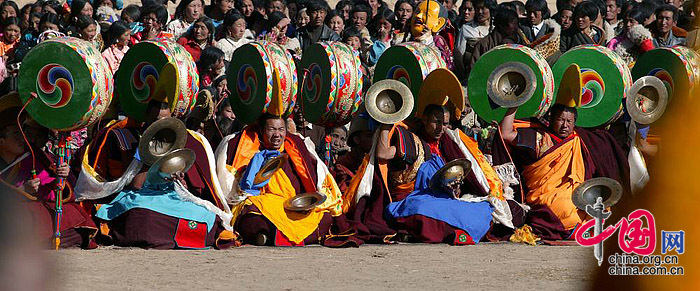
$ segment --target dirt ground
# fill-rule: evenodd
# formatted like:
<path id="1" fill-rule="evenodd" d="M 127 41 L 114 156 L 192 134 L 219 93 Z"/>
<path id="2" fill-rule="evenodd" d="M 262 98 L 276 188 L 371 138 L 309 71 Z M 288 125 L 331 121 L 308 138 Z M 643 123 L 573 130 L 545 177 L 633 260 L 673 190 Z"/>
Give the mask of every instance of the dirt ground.
<path id="1" fill-rule="evenodd" d="M 587 289 L 596 269 L 592 249 L 579 247 L 530 246 L 511 243 L 482 243 L 475 246 L 460 246 L 413 244 L 389 245 L 367 245 L 354 249 L 333 249 L 316 246 L 293 248 L 254 247 L 248 246 L 222 251 L 165 251 L 119 248 L 104 248 L 90 251 L 76 250 L 46 251 L 49 261 L 60 267 L 52 280 L 62 290 L 205 290 L 218 289 L 241 290 L 381 290 L 401 288 L 400 290 L 446 290 L 485 289 L 576 290 Z"/>

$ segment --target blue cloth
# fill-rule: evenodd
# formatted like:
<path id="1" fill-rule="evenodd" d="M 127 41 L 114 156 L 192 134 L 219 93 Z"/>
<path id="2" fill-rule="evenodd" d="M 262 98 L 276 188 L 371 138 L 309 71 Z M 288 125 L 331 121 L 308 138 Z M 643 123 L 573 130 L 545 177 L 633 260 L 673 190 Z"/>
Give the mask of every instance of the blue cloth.
<path id="1" fill-rule="evenodd" d="M 139 22 L 133 22 L 128 24 L 131 29 L 132 34 L 135 34 L 144 30 L 143 24 Z"/>
<path id="2" fill-rule="evenodd" d="M 261 150 L 255 154 L 249 163 L 243 175 L 239 184 L 239 188 L 249 194 L 256 196 L 260 194 L 260 189 L 268 183 L 269 179 L 265 180 L 258 184 L 254 184 L 254 179 L 257 174 L 260 170 L 263 164 L 269 159 L 279 156 L 281 152 L 274 150 Z"/>
<path id="3" fill-rule="evenodd" d="M 385 43 L 378 40 L 375 40 L 372 45 L 369 49 L 367 64 L 370 66 L 375 65 L 383 53 L 388 47 L 389 46 Z"/>
<path id="4" fill-rule="evenodd" d="M 173 182 L 167 184 L 158 186 L 148 185 L 139 190 L 127 190 L 120 192 L 116 198 L 110 203 L 102 205 L 95 215 L 101 219 L 108 220 L 112 220 L 124 213 L 135 208 L 142 208 L 151 210 L 169 216 L 207 224 L 208 231 L 211 231 L 215 223 L 216 215 L 205 208 L 192 202 L 181 200 L 174 189 Z"/>
<path id="5" fill-rule="evenodd" d="M 640 135 L 642 139 L 646 139 L 647 138 L 649 133 L 650 127 L 649 125 L 645 125 L 637 123 L 636 122 L 637 127 L 637 131 Z"/>
<path id="6" fill-rule="evenodd" d="M 428 188 L 430 178 L 445 164 L 441 157 L 433 155 L 433 158 L 422 164 L 418 171 L 416 179 L 416 190 L 410 194 L 402 201 L 390 203 L 385 210 L 385 215 L 388 219 L 393 220 L 397 218 L 406 217 L 414 215 L 421 215 L 444 222 L 453 227 L 466 231 L 473 239 L 475 243 L 479 242 L 489 229 L 492 218 L 492 206 L 487 202 L 467 202 L 454 199 L 449 193 L 439 192 L 434 192 Z"/>
<path id="7" fill-rule="evenodd" d="M 420 166 L 416 176 L 416 179 L 414 187 L 414 191 L 424 190 L 429 188 L 430 180 L 434 175 L 437 171 L 445 165 L 445 161 L 441 157 L 437 155 L 432 155 L 432 158 L 425 162 Z"/>

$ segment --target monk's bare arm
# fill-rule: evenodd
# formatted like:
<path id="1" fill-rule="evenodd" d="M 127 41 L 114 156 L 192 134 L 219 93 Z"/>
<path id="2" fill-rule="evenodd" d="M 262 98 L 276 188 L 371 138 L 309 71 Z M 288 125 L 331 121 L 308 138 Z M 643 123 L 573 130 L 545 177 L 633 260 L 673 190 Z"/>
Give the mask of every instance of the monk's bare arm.
<path id="1" fill-rule="evenodd" d="M 130 185 L 135 189 L 137 189 L 137 190 L 142 188 L 146 180 L 147 174 L 146 172 L 142 172 L 142 173 L 137 174 L 133 179 Z"/>
<path id="2" fill-rule="evenodd" d="M 508 108 L 505 116 L 501 122 L 499 128 L 501 135 L 505 142 L 511 145 L 515 145 L 516 142 L 517 132 L 513 127 L 516 111 L 517 113 L 517 107 L 512 108 Z"/>
<path id="3" fill-rule="evenodd" d="M 389 160 L 394 158 L 396 154 L 396 147 L 390 145 L 389 132 L 392 127 L 391 125 L 382 125 L 379 130 L 379 139 L 376 150 L 376 158 L 383 160 Z"/>

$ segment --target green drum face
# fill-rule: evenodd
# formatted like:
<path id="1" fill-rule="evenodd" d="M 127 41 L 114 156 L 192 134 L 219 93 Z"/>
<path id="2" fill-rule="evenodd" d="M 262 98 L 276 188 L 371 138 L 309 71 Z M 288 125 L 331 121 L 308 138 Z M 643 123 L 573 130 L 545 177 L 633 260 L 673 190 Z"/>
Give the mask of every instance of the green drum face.
<path id="1" fill-rule="evenodd" d="M 290 53 L 277 44 L 264 41 L 247 44 L 236 50 L 227 71 L 227 86 L 232 93 L 229 99 L 233 111 L 242 122 L 249 124 L 254 122 L 261 115 L 268 112 L 268 107 L 276 94 L 273 87 L 275 75 L 279 78 L 279 95 L 281 99 L 282 107 L 281 115 L 285 117 L 291 114 L 296 103 L 298 86 L 296 66 Z"/>
<path id="2" fill-rule="evenodd" d="M 581 106 L 578 110 L 577 126 L 589 128 L 597 127 L 609 124 L 613 122 L 623 114 L 623 104 L 626 97 L 627 90 L 633 83 L 630 71 L 622 59 L 607 47 L 592 45 L 581 45 L 563 54 L 555 64 L 553 70 L 556 86 L 555 93 L 559 87 L 559 83 L 566 68 L 572 64 L 578 64 L 581 70 L 582 84 L 582 91 Z"/>
<path id="3" fill-rule="evenodd" d="M 658 78 L 663 82 L 667 89 L 669 94 L 669 102 L 667 111 L 686 105 L 690 101 L 697 89 L 700 76 L 697 71 L 700 69 L 700 59 L 697 54 L 691 49 L 684 47 L 674 47 L 672 48 L 658 48 L 647 52 L 639 57 L 632 70 L 632 75 L 635 81 L 644 76 L 654 76 Z"/>
<path id="4" fill-rule="evenodd" d="M 477 115 L 488 122 L 502 120 L 507 109 L 496 104 L 488 95 L 489 77 L 496 68 L 505 63 L 514 62 L 522 64 L 534 72 L 537 85 L 532 96 L 528 101 L 518 107 L 516 118 L 522 119 L 533 117 L 542 117 L 547 111 L 552 103 L 554 92 L 554 80 L 552 72 L 547 62 L 535 50 L 519 45 L 501 45 L 487 52 L 477 61 L 468 78 L 468 97 L 472 107 Z"/>
<path id="5" fill-rule="evenodd" d="M 20 99 L 26 103 L 34 92 L 38 98 L 27 105 L 27 111 L 40 125 L 56 130 L 67 131 L 87 126 L 99 119 L 106 111 L 111 101 L 113 93 L 113 77 L 99 51 L 91 43 L 75 38 L 68 37 L 52 39 L 41 43 L 32 49 L 23 60 L 19 75 L 19 85 Z"/>
<path id="6" fill-rule="evenodd" d="M 176 94 L 168 101 L 171 111 L 177 116 L 184 116 L 193 108 L 196 101 L 196 95 L 199 90 L 199 78 L 194 61 L 189 53 L 180 45 L 171 41 L 161 39 L 141 42 L 130 48 L 121 63 L 116 75 L 117 95 L 124 111 L 130 117 L 141 122 L 145 121 L 147 104 L 152 100 L 157 100 L 164 97 L 162 90 Z M 169 63 L 175 70 L 164 70 Z"/>
<path id="7" fill-rule="evenodd" d="M 252 124 L 263 113 L 264 113 L 272 98 L 273 90 L 272 85 L 273 65 L 262 44 L 258 43 L 249 43 L 239 48 L 235 51 L 227 71 L 227 82 L 231 95 L 230 101 L 232 109 L 238 118 L 243 122 L 247 124 Z"/>
<path id="8" fill-rule="evenodd" d="M 409 42 L 393 46 L 387 49 L 380 57 L 376 65 L 373 80 L 374 83 L 384 79 L 390 79 L 399 80 L 410 88 L 414 98 L 414 104 L 418 104 L 417 100 L 422 83 L 429 73 L 438 68 L 446 68 L 446 63 L 442 58 L 440 52 L 436 49 L 418 42 Z"/>
<path id="9" fill-rule="evenodd" d="M 309 46 L 301 61 L 304 70 L 299 72 L 304 81 L 302 88 L 302 107 L 305 119 L 312 123 L 328 127 L 340 126 L 348 123 L 356 112 L 362 102 L 362 74 L 359 53 L 347 45 L 340 42 L 323 42 Z"/>
<path id="10" fill-rule="evenodd" d="M 302 107 L 304 116 L 308 122 L 316 124 L 322 121 L 322 117 L 328 113 L 332 108 L 338 92 L 333 84 L 334 79 L 332 75 L 336 73 L 335 66 L 335 59 L 330 57 L 334 56 L 330 47 L 326 44 L 318 43 L 308 47 L 302 58 L 301 63 L 304 70 L 299 72 L 300 76 L 304 81 L 301 89 L 302 93 Z"/>

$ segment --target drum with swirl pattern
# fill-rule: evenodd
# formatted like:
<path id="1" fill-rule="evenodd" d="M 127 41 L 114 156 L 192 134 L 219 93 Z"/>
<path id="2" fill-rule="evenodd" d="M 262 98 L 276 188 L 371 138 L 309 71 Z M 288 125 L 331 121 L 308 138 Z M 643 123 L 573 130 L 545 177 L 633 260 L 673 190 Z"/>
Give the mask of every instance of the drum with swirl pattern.
<path id="1" fill-rule="evenodd" d="M 522 45 L 505 44 L 496 47 L 482 55 L 471 70 L 468 80 L 468 98 L 472 107 L 477 115 L 488 122 L 495 121 L 501 121 L 505 115 L 507 109 L 497 104 L 493 100 L 494 96 L 489 96 L 490 87 L 498 86 L 501 91 L 502 81 L 491 78 L 502 78 L 514 91 L 526 91 L 525 87 L 533 86 L 531 93 L 520 93 L 529 96 L 520 96 L 528 101 L 518 106 L 516 118 L 521 119 L 544 116 L 552 103 L 554 94 L 554 78 L 550 67 L 546 60 L 535 50 Z M 500 77 L 493 75 L 497 71 L 513 71 L 507 74 L 499 74 Z M 522 76 L 523 72 L 530 73 Z M 515 70 L 516 66 L 522 69 Z"/>
<path id="2" fill-rule="evenodd" d="M 438 68 L 444 68 L 447 66 L 438 49 L 434 46 L 430 46 L 417 42 L 406 42 L 391 47 L 384 51 L 377 62 L 374 73 L 373 82 L 377 82 L 384 79 L 392 79 L 401 81 L 410 88 L 414 98 L 414 104 L 418 104 L 417 100 L 422 83 L 429 73 Z"/>
<path id="3" fill-rule="evenodd" d="M 644 76 L 654 76 L 659 78 L 664 84 L 668 90 L 669 102 L 667 111 L 675 110 L 680 106 L 684 106 L 688 104 L 698 90 L 700 79 L 700 58 L 696 52 L 689 48 L 681 46 L 677 46 L 672 48 L 658 48 L 645 53 L 639 57 L 632 69 L 632 76 L 636 80 Z"/>
<path id="4" fill-rule="evenodd" d="M 107 110 L 113 95 L 113 76 L 99 50 L 91 43 L 77 38 L 63 37 L 44 41 L 30 50 L 23 60 L 19 73 L 18 83 L 21 101 L 25 102 L 34 97 L 27 106 L 26 111 L 40 124 L 48 128 L 63 131 L 69 131 L 87 126 L 98 120 Z"/>
<path id="5" fill-rule="evenodd" d="M 152 100 L 168 103 L 171 111 L 176 117 L 184 116 L 190 112 L 196 103 L 196 96 L 199 90 L 199 77 L 195 63 L 191 55 L 181 45 L 165 39 L 143 41 L 131 47 L 122 60 L 115 79 L 117 97 L 125 113 L 136 120 L 145 121 L 147 104 Z"/>
<path id="6" fill-rule="evenodd" d="M 627 92 L 633 82 L 631 72 L 623 60 L 611 50 L 603 46 L 593 45 L 580 45 L 566 52 L 557 60 L 552 69 L 555 81 L 555 97 L 560 84 L 559 83 L 567 67 L 574 63 L 580 66 L 582 78 L 582 91 L 581 106 L 578 111 L 577 126 L 591 128 L 610 124 L 617 120 L 623 113 L 623 106 Z"/>
<path id="7" fill-rule="evenodd" d="M 361 68 L 359 53 L 346 44 L 339 42 L 322 42 L 310 46 L 305 52 L 301 61 L 304 70 L 300 71 L 300 76 L 303 77 L 302 94 L 302 108 L 304 116 L 309 122 L 327 127 L 333 127 L 347 124 L 355 114 L 362 102 L 363 74 Z"/>
<path id="8" fill-rule="evenodd" d="M 291 114 L 296 101 L 298 87 L 297 72 L 291 53 L 287 51 L 280 45 L 265 41 L 260 41 L 247 44 L 237 49 L 234 53 L 230 64 L 227 70 L 227 85 L 231 93 L 229 100 L 233 111 L 238 119 L 247 124 L 253 123 L 262 113 L 269 113 L 285 117 Z M 268 107 L 276 95 L 274 91 L 274 79 L 275 72 L 279 79 L 279 92 L 281 99 L 282 112 L 268 112 Z"/>

